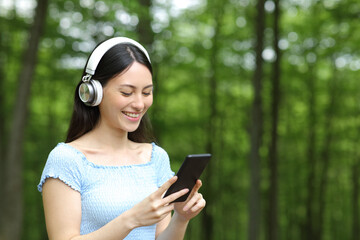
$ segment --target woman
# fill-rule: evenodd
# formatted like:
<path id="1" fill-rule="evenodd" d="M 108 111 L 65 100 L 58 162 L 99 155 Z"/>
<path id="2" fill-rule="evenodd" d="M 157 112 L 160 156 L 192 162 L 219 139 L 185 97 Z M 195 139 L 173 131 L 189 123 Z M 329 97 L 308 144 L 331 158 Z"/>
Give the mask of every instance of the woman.
<path id="1" fill-rule="evenodd" d="M 163 239 L 170 240 L 183 239 L 189 220 L 196 216 L 205 206 L 205 201 L 198 191 L 202 184 L 199 179 L 193 189 L 184 189 L 165 198 L 161 197 L 177 178 L 171 170 L 167 153 L 152 141 L 149 122 L 146 113 L 153 101 L 152 68 L 148 54 L 143 46 L 131 39 L 119 37 L 110 39 L 99 45 L 90 56 L 81 81 L 76 89 L 74 109 L 66 141 L 57 145 L 50 153 L 37 189 L 42 193 L 46 223 L 49 239 L 103 239 Z M 190 194 L 185 202 L 171 203 L 176 199 L 191 190 Z"/>

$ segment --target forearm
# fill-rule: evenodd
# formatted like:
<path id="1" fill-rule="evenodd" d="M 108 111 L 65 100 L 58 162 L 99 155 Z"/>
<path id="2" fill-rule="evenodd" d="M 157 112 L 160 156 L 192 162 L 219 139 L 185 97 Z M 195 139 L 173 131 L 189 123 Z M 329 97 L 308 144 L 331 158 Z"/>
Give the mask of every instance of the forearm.
<path id="1" fill-rule="evenodd" d="M 175 240 L 183 240 L 185 235 L 185 234 L 189 221 L 184 219 L 181 217 L 175 212 L 171 219 L 170 223 L 169 224 L 165 230 L 155 239 L 158 240 L 166 240 L 170 239 Z"/>
<path id="2" fill-rule="evenodd" d="M 131 225 L 129 219 L 129 212 L 125 212 L 98 230 L 88 234 L 74 237 L 69 240 L 86 240 L 115 240 L 124 239 L 130 232 L 135 227 Z"/>

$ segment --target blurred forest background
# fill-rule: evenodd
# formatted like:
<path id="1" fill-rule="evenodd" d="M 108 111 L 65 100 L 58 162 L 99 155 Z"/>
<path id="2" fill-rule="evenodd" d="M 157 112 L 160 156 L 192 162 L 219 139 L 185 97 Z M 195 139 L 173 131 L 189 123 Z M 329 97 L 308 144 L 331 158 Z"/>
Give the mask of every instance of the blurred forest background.
<path id="1" fill-rule="evenodd" d="M 142 42 L 149 50 L 154 66 L 155 97 L 150 114 L 159 144 L 169 152 L 174 172 L 178 169 L 185 156 L 190 153 L 212 152 L 213 158 L 202 178 L 204 185 L 202 191 L 207 201 L 207 208 L 190 223 L 185 239 L 228 240 L 237 239 L 260 240 L 289 239 L 293 240 L 360 239 L 359 233 L 360 127 L 360 48 L 360 2 L 355 0 L 124 0 L 0 0 L 0 225 L 0 240 L 32 240 L 47 239 L 43 213 L 41 196 L 36 187 L 49 152 L 59 142 L 64 141 L 71 114 L 75 87 L 80 79 L 87 57 L 97 43 L 112 36 L 127 36 Z"/>

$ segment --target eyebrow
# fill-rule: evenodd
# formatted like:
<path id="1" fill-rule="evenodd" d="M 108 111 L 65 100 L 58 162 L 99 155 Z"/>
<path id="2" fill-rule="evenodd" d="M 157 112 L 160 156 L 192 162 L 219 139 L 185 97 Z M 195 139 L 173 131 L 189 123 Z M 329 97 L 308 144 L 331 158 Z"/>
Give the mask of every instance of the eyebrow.
<path id="1" fill-rule="evenodd" d="M 136 87 L 130 84 L 123 84 L 119 86 L 122 87 L 129 87 L 133 89 L 136 89 Z M 153 84 L 151 84 L 146 86 L 142 89 L 145 89 L 153 87 Z"/>

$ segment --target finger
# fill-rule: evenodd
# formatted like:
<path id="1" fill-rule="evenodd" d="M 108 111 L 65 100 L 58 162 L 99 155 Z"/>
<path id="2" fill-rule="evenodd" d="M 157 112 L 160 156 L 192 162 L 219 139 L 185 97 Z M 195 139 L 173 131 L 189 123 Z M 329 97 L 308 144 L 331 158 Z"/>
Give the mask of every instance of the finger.
<path id="1" fill-rule="evenodd" d="M 199 190 L 202 185 L 202 182 L 199 178 L 196 182 L 196 183 L 191 192 L 189 195 L 188 199 L 189 199 L 193 196 L 194 196 L 195 193 Z"/>
<path id="2" fill-rule="evenodd" d="M 158 210 L 154 212 L 152 217 L 150 218 L 154 221 L 158 222 L 162 220 L 167 216 L 174 210 L 174 206 L 173 204 L 169 204 L 169 205 L 164 206 L 158 209 Z"/>
<path id="3" fill-rule="evenodd" d="M 171 178 L 167 181 L 156 191 L 157 195 L 158 195 L 162 196 L 170 187 L 173 184 L 177 181 L 178 177 L 176 176 L 175 176 Z"/>
<path id="4" fill-rule="evenodd" d="M 201 187 L 202 186 L 202 182 L 199 178 L 196 182 L 196 183 L 193 189 L 193 192 L 197 192 Z"/>
<path id="5" fill-rule="evenodd" d="M 194 195 L 193 196 L 193 197 L 189 199 L 189 200 L 184 207 L 183 210 L 185 212 L 187 211 L 195 205 L 203 198 L 202 195 L 203 194 L 198 193 Z"/>
<path id="6" fill-rule="evenodd" d="M 174 204 L 167 204 L 169 205 L 164 205 L 166 206 L 162 207 L 161 211 L 161 215 L 166 215 L 172 212 L 173 209 L 174 211 Z"/>
<path id="7" fill-rule="evenodd" d="M 163 205 L 168 204 L 174 201 L 178 198 L 184 195 L 189 192 L 189 189 L 183 189 L 179 191 L 169 195 L 170 196 L 168 196 L 164 198 L 163 199 Z"/>
<path id="8" fill-rule="evenodd" d="M 205 207 L 206 203 L 207 202 L 203 199 L 201 199 L 196 205 L 191 208 L 191 209 L 192 212 L 196 212 Z"/>

